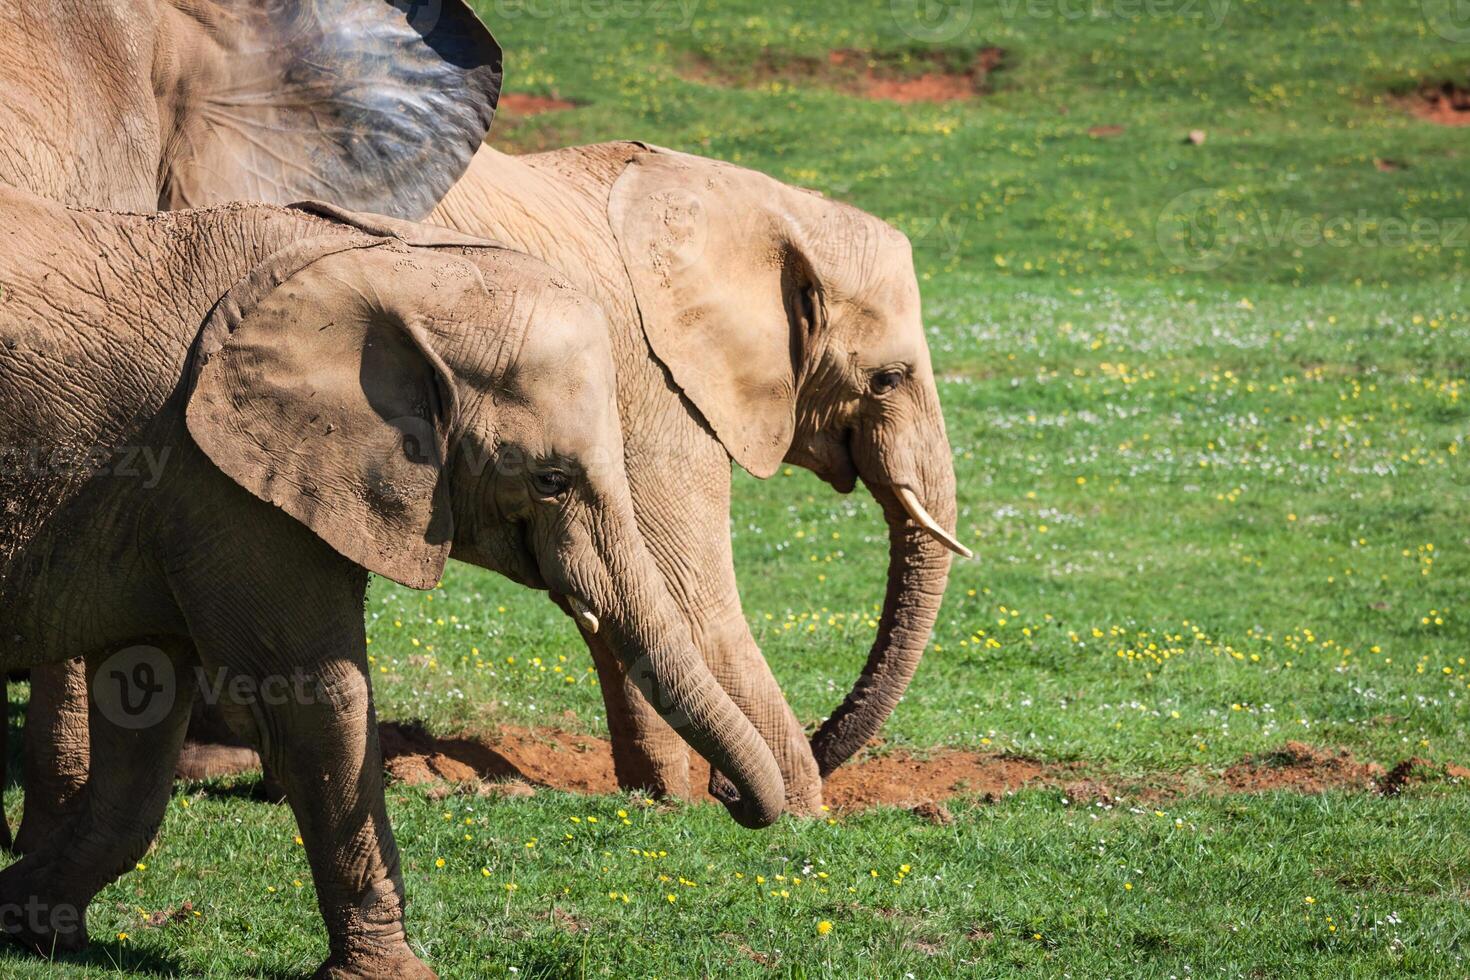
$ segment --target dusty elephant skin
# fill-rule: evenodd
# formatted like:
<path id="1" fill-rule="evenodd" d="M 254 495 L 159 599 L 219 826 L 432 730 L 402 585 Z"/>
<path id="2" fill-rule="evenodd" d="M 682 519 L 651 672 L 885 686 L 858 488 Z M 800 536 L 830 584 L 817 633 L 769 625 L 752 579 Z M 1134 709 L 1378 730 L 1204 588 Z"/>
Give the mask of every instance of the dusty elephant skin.
<path id="1" fill-rule="evenodd" d="M 283 204 L 311 198 L 399 217 L 421 218 L 459 176 L 491 124 L 501 84 L 501 49 L 463 0 L 406 3 L 401 0 L 27 0 L 0 12 L 0 181 L 75 206 L 144 211 L 246 200 Z M 80 662 L 43 667 L 34 674 L 25 748 L 26 812 L 15 843 L 19 851 L 33 850 L 79 801 L 88 773 L 85 685 Z M 0 818 L 0 843 L 9 843 L 9 829 Z"/>
<path id="2" fill-rule="evenodd" d="M 765 737 L 781 765 L 791 811 L 811 811 L 821 804 L 821 780 L 872 738 L 895 707 L 918 665 L 939 610 L 952 551 L 969 554 L 952 536 L 956 518 L 954 470 L 924 334 L 909 241 L 869 214 L 732 165 L 625 141 L 516 157 L 483 148 L 430 220 L 509 243 L 550 263 L 599 300 L 610 315 L 630 484 L 640 527 L 712 671 Z M 728 530 L 731 458 L 758 477 L 769 477 L 783 460 L 809 468 L 844 494 L 860 479 L 883 507 L 890 534 L 888 589 L 878 633 L 858 684 L 808 744 L 749 631 L 738 599 Z M 688 753 L 624 677 L 615 659 L 590 636 L 606 702 L 619 781 L 625 787 L 688 795 Z"/>
<path id="3" fill-rule="evenodd" d="M 321 974 L 337 977 L 433 976 L 405 943 L 399 861 L 385 807 L 362 612 L 369 571 L 416 588 L 433 587 L 451 555 L 553 593 L 616 653 L 664 718 L 736 784 L 725 804 L 742 824 L 761 827 L 780 816 L 784 792 L 776 759 L 703 664 L 638 532 L 626 480 L 606 319 L 600 308 L 540 261 L 450 231 L 314 206 L 247 205 L 141 216 L 67 210 L 19 191 L 0 190 L 0 211 L 14 218 L 0 234 L 0 530 L 0 671 L 85 656 L 94 765 L 79 808 L 35 850 L 0 873 L 0 923 L 12 939 L 47 955 L 84 945 L 86 905 L 146 851 L 165 809 L 195 686 L 182 682 L 195 657 L 219 678 L 219 707 L 232 728 L 252 740 L 283 782 L 308 851 L 332 953 Z M 157 469 L 123 464 L 138 457 L 164 462 Z"/>

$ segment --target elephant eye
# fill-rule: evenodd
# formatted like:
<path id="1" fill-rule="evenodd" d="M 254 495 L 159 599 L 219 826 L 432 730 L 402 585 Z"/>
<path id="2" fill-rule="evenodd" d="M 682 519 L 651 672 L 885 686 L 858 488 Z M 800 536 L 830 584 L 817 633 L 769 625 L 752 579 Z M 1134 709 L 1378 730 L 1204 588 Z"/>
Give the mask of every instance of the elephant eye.
<path id="1" fill-rule="evenodd" d="M 875 395 L 883 395 L 899 386 L 907 375 L 905 370 L 894 368 L 880 370 L 873 374 L 869 384 L 871 392 Z"/>
<path id="2" fill-rule="evenodd" d="M 546 471 L 532 474 L 532 484 L 537 494 L 544 498 L 559 498 L 565 495 L 571 488 L 571 480 L 567 475 L 559 471 Z"/>

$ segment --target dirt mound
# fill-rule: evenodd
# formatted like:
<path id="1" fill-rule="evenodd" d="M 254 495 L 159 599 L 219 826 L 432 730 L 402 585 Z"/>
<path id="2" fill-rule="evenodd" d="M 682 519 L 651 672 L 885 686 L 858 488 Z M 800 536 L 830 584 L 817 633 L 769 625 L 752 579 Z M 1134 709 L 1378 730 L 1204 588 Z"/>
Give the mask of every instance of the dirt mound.
<path id="1" fill-rule="evenodd" d="M 576 103 L 551 97 L 531 95 L 522 93 L 503 93 L 499 99 L 498 110 L 513 116 L 534 116 L 549 112 L 565 111 L 577 108 Z"/>
<path id="2" fill-rule="evenodd" d="M 841 49 L 829 52 L 825 58 L 766 52 L 751 65 L 725 66 L 702 57 L 691 62 L 685 74 L 693 80 L 729 86 L 755 88 L 779 81 L 793 85 L 825 87 L 867 99 L 903 103 L 942 103 L 973 99 L 987 90 L 990 76 L 1005 65 L 1006 51 L 992 46 L 973 53 L 931 49 L 888 52 Z"/>
<path id="3" fill-rule="evenodd" d="M 1287 742 L 1283 747 L 1270 752 L 1246 756 L 1223 772 L 1222 783 L 1228 792 L 1267 792 L 1281 790 L 1312 794 L 1338 789 L 1376 789 L 1385 774 L 1381 766 L 1369 763 L 1360 763 L 1346 750 L 1329 751 L 1297 742 Z"/>
<path id="4" fill-rule="evenodd" d="M 1421 118 L 1438 124 L 1454 126 L 1470 125 L 1470 88 L 1448 81 L 1440 83 L 1427 83 L 1419 88 L 1407 101 L 1409 110 Z"/>

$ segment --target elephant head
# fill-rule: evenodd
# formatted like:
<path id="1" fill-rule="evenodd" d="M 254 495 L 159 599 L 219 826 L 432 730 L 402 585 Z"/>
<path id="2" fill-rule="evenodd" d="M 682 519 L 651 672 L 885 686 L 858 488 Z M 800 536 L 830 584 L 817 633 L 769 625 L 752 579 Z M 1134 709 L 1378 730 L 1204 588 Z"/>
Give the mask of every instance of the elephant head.
<path id="1" fill-rule="evenodd" d="M 918 666 L 939 611 L 952 553 L 971 555 L 954 537 L 956 506 L 953 465 L 921 317 L 920 298 L 909 242 L 902 234 L 869 214 L 728 164 L 652 148 L 633 158 L 611 189 L 609 213 L 652 349 L 737 463 L 759 478 L 770 477 L 784 460 L 807 468 L 845 494 L 861 479 L 884 510 L 890 533 L 889 586 L 878 632 L 859 682 L 811 740 L 821 775 L 826 776 L 868 742 L 895 708 Z"/>
<path id="2" fill-rule="evenodd" d="M 278 253 L 222 299 L 201 337 L 186 422 L 193 440 L 223 473 L 251 493 L 283 510 L 350 561 L 411 588 L 434 588 L 449 556 L 498 571 L 532 588 L 549 590 L 575 612 L 583 630 L 601 631 L 669 722 L 736 785 L 724 802 L 743 825 L 764 826 L 779 817 L 785 792 L 770 750 L 700 659 L 637 529 L 626 479 L 606 320 L 600 308 L 541 263 L 519 253 L 434 230 L 414 244 L 361 234 L 309 240 Z M 403 227 L 379 218 L 363 218 L 358 227 L 376 232 Z"/>

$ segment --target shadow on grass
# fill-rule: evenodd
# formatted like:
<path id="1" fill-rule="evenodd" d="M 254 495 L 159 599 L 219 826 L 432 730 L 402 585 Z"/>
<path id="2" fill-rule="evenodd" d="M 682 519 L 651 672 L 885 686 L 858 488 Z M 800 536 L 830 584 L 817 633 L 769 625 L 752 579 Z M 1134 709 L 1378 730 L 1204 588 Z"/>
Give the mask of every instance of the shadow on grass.
<path id="1" fill-rule="evenodd" d="M 52 964 L 59 967 L 98 967 L 113 971 L 125 970 L 135 974 L 165 977 L 185 976 L 187 972 L 178 961 L 149 951 L 132 948 L 121 942 L 115 941 L 94 943 L 81 953 L 57 958 Z M 0 974 L 11 976 L 28 976 L 37 974 L 39 965 L 45 962 L 41 957 L 7 942 L 0 942 Z M 283 978 L 288 974 L 275 974 Z"/>

